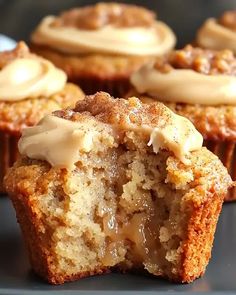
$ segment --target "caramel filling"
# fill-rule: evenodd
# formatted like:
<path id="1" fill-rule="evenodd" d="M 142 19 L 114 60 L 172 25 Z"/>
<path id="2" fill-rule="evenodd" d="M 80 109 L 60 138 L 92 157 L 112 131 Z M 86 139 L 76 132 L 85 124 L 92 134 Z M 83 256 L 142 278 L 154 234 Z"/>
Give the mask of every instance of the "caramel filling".
<path id="1" fill-rule="evenodd" d="M 160 242 L 159 234 L 160 230 L 156 225 L 155 219 L 159 216 L 153 212 L 154 205 L 149 204 L 149 213 L 143 212 L 135 214 L 129 219 L 127 215 L 125 219 L 121 224 L 117 221 L 123 217 L 113 212 L 109 211 L 103 219 L 103 229 L 106 236 L 106 243 L 104 247 L 104 255 L 102 258 L 102 263 L 106 266 L 111 266 L 115 265 L 121 261 L 122 254 L 126 255 L 126 251 L 124 251 L 124 247 L 129 243 L 132 248 L 132 260 L 139 264 L 143 263 L 144 265 L 150 263 L 155 264 L 161 260 L 157 255 L 158 248 L 157 246 Z"/>
<path id="2" fill-rule="evenodd" d="M 106 203 L 101 205 L 101 210 L 97 213 L 100 217 L 102 230 L 105 236 L 105 241 L 101 253 L 101 259 L 102 265 L 109 266 L 114 266 L 127 260 L 138 267 L 144 267 L 149 271 L 157 274 L 169 262 L 173 262 L 177 263 L 178 250 L 182 233 L 179 226 L 177 230 L 175 223 L 172 223 L 168 220 L 179 213 L 179 206 L 178 193 L 174 196 L 167 190 L 162 191 L 155 188 L 155 181 L 161 181 L 158 171 L 154 171 L 154 179 L 150 176 L 147 181 L 147 174 L 141 172 L 143 167 L 142 163 L 134 161 L 125 173 L 130 176 L 123 179 L 120 183 L 119 191 L 122 191 L 121 195 Z M 185 213 L 179 216 L 180 223 L 185 217 Z M 148 167 L 155 166 L 156 159 L 152 165 L 149 161 Z M 150 191 L 145 185 L 153 188 Z M 133 169 L 138 169 L 136 173 Z M 170 203 L 173 205 L 170 209 Z M 154 158 L 149 158 L 150 161 Z"/>

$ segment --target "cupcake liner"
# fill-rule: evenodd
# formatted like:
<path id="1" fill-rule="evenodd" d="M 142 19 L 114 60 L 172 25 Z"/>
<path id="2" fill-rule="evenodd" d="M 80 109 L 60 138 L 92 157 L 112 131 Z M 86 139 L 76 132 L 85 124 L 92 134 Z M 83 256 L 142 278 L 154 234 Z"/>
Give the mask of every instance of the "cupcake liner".
<path id="1" fill-rule="evenodd" d="M 7 171 L 13 164 L 16 160 L 18 156 L 18 143 L 19 137 L 15 135 L 11 135 L 4 132 L 0 132 L 0 194 L 5 193 L 5 190 L 3 184 L 3 179 Z"/>
<path id="2" fill-rule="evenodd" d="M 79 78 L 77 79 L 69 79 L 69 82 L 79 85 L 86 94 L 93 94 L 97 92 L 98 91 L 104 91 L 115 97 L 122 97 L 130 90 L 131 86 L 131 85 L 128 78 L 120 78 L 112 80 L 104 80 L 96 78 Z"/>
<path id="3" fill-rule="evenodd" d="M 222 162 L 225 167 L 227 168 L 229 173 L 234 181 L 236 180 L 236 142 L 234 141 L 225 141 L 221 142 L 212 140 L 204 140 L 204 145 L 215 154 L 217 155 Z M 232 187 L 229 191 L 226 197 L 225 196 L 225 201 L 236 201 L 236 187 Z"/>

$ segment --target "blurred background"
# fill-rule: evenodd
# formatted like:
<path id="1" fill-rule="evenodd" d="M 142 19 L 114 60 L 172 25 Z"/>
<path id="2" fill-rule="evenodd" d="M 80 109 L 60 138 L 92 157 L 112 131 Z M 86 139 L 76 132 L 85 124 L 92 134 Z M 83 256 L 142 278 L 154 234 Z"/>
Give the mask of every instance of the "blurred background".
<path id="1" fill-rule="evenodd" d="M 158 18 L 170 25 L 177 35 L 178 39 L 178 47 L 182 47 L 185 43 L 190 42 L 194 39 L 195 33 L 197 29 L 205 19 L 211 16 L 218 16 L 225 10 L 232 9 L 236 9 L 236 0 L 146 0 L 122 1 L 116 0 L 117 2 L 134 3 L 138 5 L 143 5 L 157 12 Z M 5 34 L 17 40 L 28 40 L 31 32 L 43 16 L 50 14 L 56 14 L 63 10 L 73 7 L 92 4 L 99 1 L 81 0 L 0 0 L 0 33 Z M 115 1 L 102 1 L 105 2 L 115 2 Z"/>

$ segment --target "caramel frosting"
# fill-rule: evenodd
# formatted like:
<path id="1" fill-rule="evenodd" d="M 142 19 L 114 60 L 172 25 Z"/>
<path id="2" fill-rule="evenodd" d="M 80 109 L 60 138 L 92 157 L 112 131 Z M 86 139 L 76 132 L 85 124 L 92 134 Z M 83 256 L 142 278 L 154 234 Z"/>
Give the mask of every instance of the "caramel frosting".
<path id="1" fill-rule="evenodd" d="M 65 53 L 72 54 L 99 53 L 131 55 L 146 56 L 155 56 L 163 54 L 173 48 L 176 42 L 175 35 L 167 25 L 159 21 L 155 21 L 152 26 L 148 27 L 143 26 L 137 27 L 117 27 L 111 24 L 108 24 L 96 30 L 82 29 L 70 26 L 57 26 L 53 25 L 58 19 L 54 16 L 47 16 L 42 21 L 32 36 L 32 41 L 36 44 L 48 46 Z"/>
<path id="2" fill-rule="evenodd" d="M 219 23 L 216 19 L 212 18 L 209 18 L 203 25 L 198 32 L 197 37 L 197 44 L 202 47 L 212 49 L 224 49 L 226 48 L 231 49 L 235 54 L 236 52 L 236 32 L 227 27 L 226 27 Z"/>
<path id="3" fill-rule="evenodd" d="M 93 148 L 93 138 L 97 133 L 91 130 L 89 131 L 83 128 L 83 127 L 80 123 L 67 120 L 51 115 L 47 115 L 41 120 L 37 126 L 27 128 L 23 130 L 21 139 L 19 141 L 18 147 L 21 154 L 33 159 L 44 160 L 51 164 L 54 167 L 73 169 L 75 164 L 78 160 L 79 153 L 85 153 L 91 151 Z"/>
<path id="4" fill-rule="evenodd" d="M 165 116 L 167 121 L 163 122 L 163 126 L 157 127 L 152 130 L 150 134 L 150 140 L 148 143 L 149 147 L 152 144 L 154 153 L 158 153 L 159 149 L 166 149 L 173 152 L 176 157 L 186 165 L 190 163 L 188 157 L 190 152 L 201 148 L 203 143 L 203 139 L 202 135 L 198 132 L 192 123 L 186 118 L 178 115 L 171 111 L 170 109 L 166 108 Z"/>
<path id="5" fill-rule="evenodd" d="M 31 56 L 24 58 L 18 58 L 14 59 L 3 67 L 0 71 L 0 101 L 16 101 L 31 97 L 49 96 L 63 89 L 66 83 L 66 75 L 63 71 L 58 69 L 50 62 L 42 58 L 31 55 Z"/>
<path id="6" fill-rule="evenodd" d="M 81 153 L 88 153 L 96 149 L 98 145 L 98 138 L 102 138 L 100 142 L 105 142 L 104 134 L 95 130 L 94 126 L 68 120 L 51 115 L 46 115 L 37 126 L 27 128 L 23 131 L 22 136 L 19 142 L 19 150 L 21 154 L 33 159 L 44 160 L 51 164 L 53 167 L 57 167 L 69 169 L 75 168 L 75 164 L 80 158 Z M 131 124 L 120 131 L 132 131 L 144 134 L 149 137 L 148 146 L 152 146 L 154 153 L 158 153 L 159 149 L 166 149 L 173 152 L 175 156 L 181 160 L 185 164 L 189 164 L 188 155 L 191 151 L 201 148 L 203 140 L 201 134 L 197 131 L 189 120 L 174 113 L 164 105 L 161 121 L 155 128 L 145 125 L 138 126 Z M 122 129 L 122 127 L 112 123 L 111 128 L 113 128 L 112 135 L 112 140 L 105 140 L 111 147 L 116 145 L 115 143 L 118 138 L 119 128 Z"/>
<path id="7" fill-rule="evenodd" d="M 193 104 L 212 105 L 220 105 L 225 104 L 232 105 L 236 105 L 236 77 L 228 75 L 206 75 L 190 69 L 172 69 L 167 72 L 160 72 L 151 65 L 147 65 L 131 76 L 131 83 L 139 93 L 145 93 L 161 101 L 167 101 L 172 102 Z"/>

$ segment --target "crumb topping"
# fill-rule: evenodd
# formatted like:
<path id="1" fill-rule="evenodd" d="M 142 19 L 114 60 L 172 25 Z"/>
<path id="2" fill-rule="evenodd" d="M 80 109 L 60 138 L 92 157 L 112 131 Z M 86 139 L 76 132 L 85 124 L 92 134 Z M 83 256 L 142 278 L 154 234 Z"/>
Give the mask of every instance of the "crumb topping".
<path id="1" fill-rule="evenodd" d="M 169 55 L 162 58 L 158 58 L 154 66 L 158 71 L 164 72 L 168 72 L 172 69 L 191 69 L 199 73 L 209 75 L 221 75 L 219 74 L 234 76 L 236 75 L 236 59 L 234 56 L 232 51 L 228 50 L 215 51 L 211 50 L 207 50 L 199 48 L 195 48 L 190 45 L 188 45 L 180 50 L 176 50 L 169 54 Z"/>
<path id="2" fill-rule="evenodd" d="M 66 118 L 69 119 L 76 120 L 76 116 L 77 116 L 81 113 L 89 113 L 100 121 L 105 123 L 117 125 L 122 128 L 130 124 L 138 126 L 144 125 L 148 125 L 151 127 L 155 127 L 161 124 L 160 120 L 163 122 L 167 122 L 169 119 L 169 114 L 166 110 L 166 107 L 161 103 L 154 103 L 150 105 L 142 104 L 140 100 L 136 97 L 132 97 L 127 100 L 123 99 L 118 99 L 114 100 L 108 93 L 102 92 L 98 92 L 94 95 L 86 96 L 86 99 L 77 103 L 76 107 L 74 108 L 73 112 L 65 112 L 66 116 L 72 116 L 72 118 Z M 64 117 L 64 113 L 62 110 L 62 117 Z"/>
<path id="3" fill-rule="evenodd" d="M 60 27 L 69 26 L 87 30 L 95 30 L 100 29 L 106 25 L 110 25 L 121 28 L 128 27 L 147 27 L 151 26 L 154 22 L 156 17 L 154 13 L 142 7 L 139 7 L 135 5 L 112 3 L 99 3 L 92 6 L 87 6 L 80 8 L 75 8 L 62 13 L 55 21 L 52 26 Z"/>

